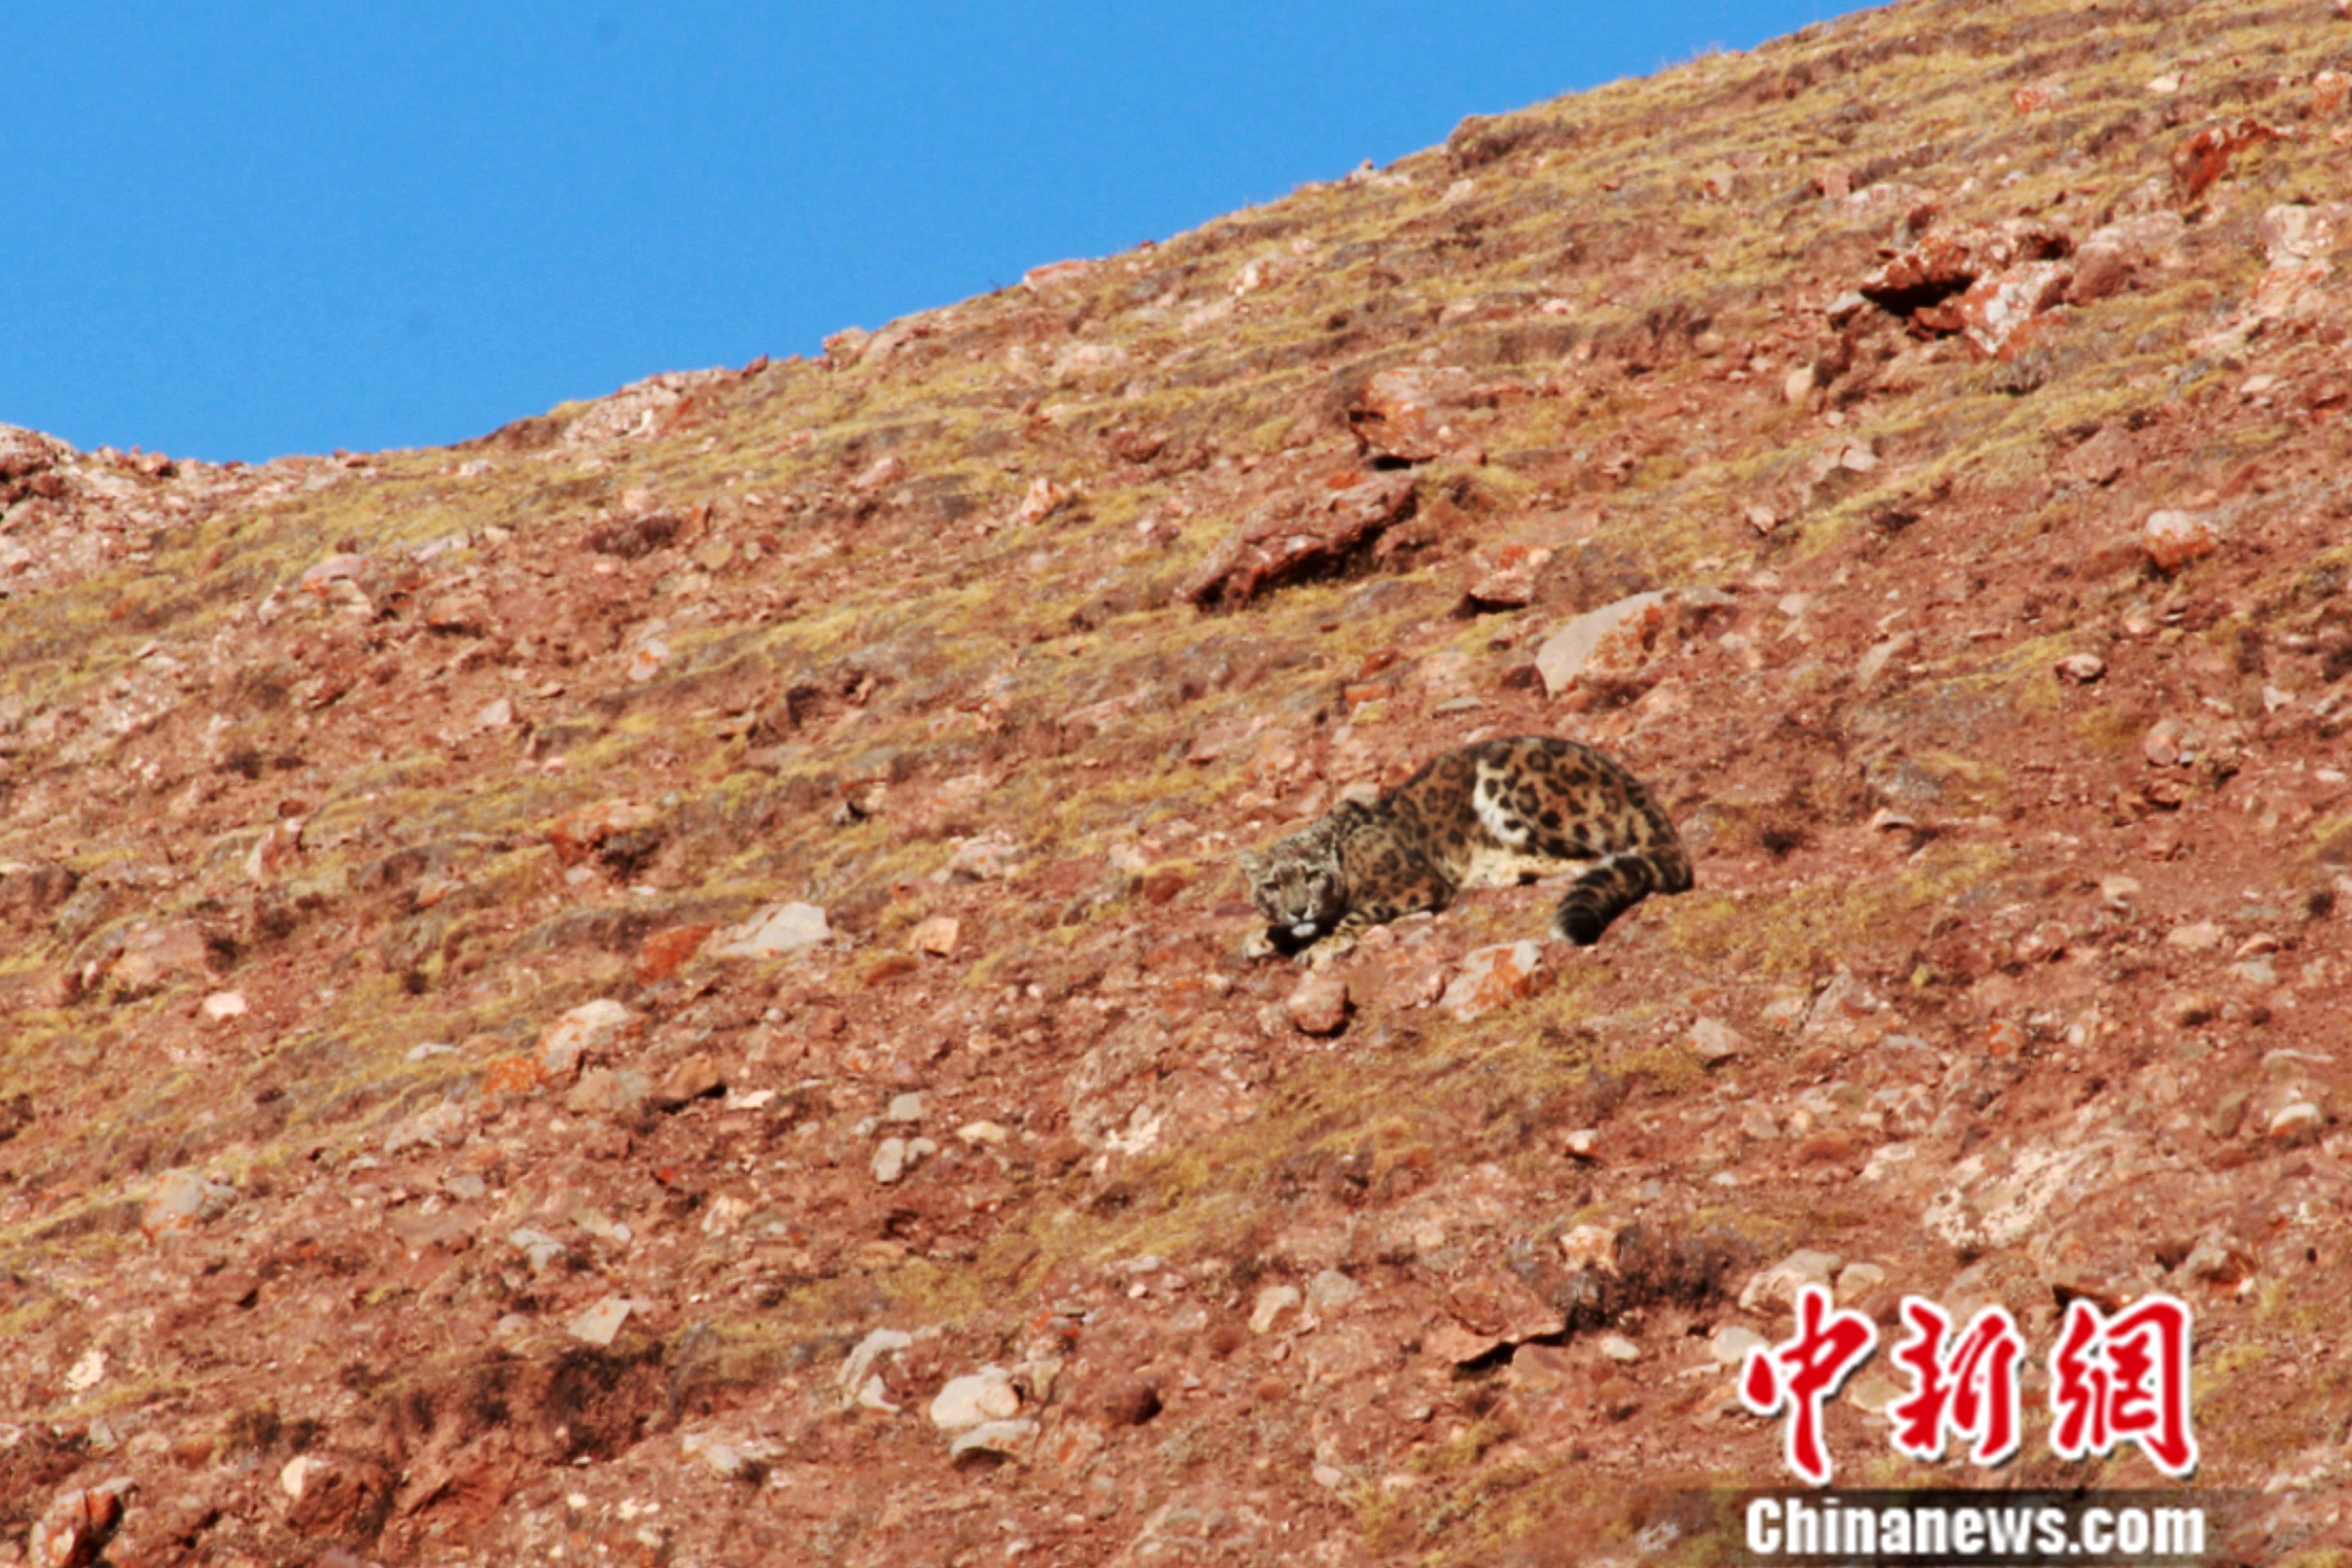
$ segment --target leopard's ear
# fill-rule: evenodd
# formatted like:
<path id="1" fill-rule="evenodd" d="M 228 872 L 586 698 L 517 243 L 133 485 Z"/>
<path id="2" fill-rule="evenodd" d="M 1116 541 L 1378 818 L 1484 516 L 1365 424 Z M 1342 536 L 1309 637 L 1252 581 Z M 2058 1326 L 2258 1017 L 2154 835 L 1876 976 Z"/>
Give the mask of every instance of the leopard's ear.
<path id="1" fill-rule="evenodd" d="M 1261 881 L 1265 866 L 1265 856 L 1255 852 L 1244 851 L 1238 855 L 1238 864 L 1245 882 L 1254 884 Z"/>

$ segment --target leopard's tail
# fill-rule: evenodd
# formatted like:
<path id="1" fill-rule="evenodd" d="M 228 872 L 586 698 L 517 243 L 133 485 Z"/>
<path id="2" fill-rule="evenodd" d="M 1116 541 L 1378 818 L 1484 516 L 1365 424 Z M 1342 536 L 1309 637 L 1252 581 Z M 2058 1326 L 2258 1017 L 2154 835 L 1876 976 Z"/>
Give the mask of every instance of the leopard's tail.
<path id="1" fill-rule="evenodd" d="M 1685 892 L 1694 884 L 1688 855 L 1678 842 L 1640 851 L 1619 852 L 1603 858 L 1581 875 L 1557 906 L 1551 927 L 1557 936 L 1580 946 L 1597 943 L 1613 919 L 1651 894 L 1672 894 Z"/>

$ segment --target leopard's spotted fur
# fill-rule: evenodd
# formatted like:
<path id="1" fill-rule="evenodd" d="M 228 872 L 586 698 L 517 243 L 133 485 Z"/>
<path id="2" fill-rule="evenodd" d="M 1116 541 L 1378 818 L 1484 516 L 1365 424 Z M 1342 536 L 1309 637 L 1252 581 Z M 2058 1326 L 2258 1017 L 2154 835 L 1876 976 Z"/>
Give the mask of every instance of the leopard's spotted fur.
<path id="1" fill-rule="evenodd" d="M 1480 742 L 1440 756 L 1376 803 L 1346 802 L 1306 829 L 1240 861 L 1253 901 L 1270 924 L 1244 946 L 1253 958 L 1277 952 L 1319 960 L 1346 952 L 1362 931 L 1418 911 L 1443 909 L 1463 886 L 1495 885 L 1583 867 L 1553 915 L 1553 934 L 1580 946 L 1592 945 L 1621 913 L 1651 894 L 1678 894 L 1692 887 L 1691 863 L 1671 822 L 1640 782 L 1611 758 L 1577 742 L 1544 737 Z"/>

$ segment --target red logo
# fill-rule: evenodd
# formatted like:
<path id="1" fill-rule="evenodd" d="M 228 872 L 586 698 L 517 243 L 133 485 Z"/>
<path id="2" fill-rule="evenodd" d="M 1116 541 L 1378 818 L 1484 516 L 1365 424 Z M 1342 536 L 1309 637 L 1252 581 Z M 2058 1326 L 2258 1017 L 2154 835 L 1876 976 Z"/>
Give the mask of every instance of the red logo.
<path id="1" fill-rule="evenodd" d="M 1951 1318 L 1940 1306 L 1916 1296 L 1906 1296 L 1901 1311 L 1914 1336 L 1893 1353 L 1893 1359 L 1909 1374 L 1910 1392 L 1889 1406 L 1893 1445 L 1898 1452 L 1925 1462 L 1941 1459 L 1947 1437 L 1971 1438 L 1970 1458 L 1979 1466 L 1997 1466 L 2015 1453 L 2020 1444 L 2019 1366 L 2026 1352 L 2023 1337 L 2008 1310 L 1996 1305 L 1979 1310 L 1956 1343 L 1951 1343 Z"/>
<path id="2" fill-rule="evenodd" d="M 2186 1477 L 2197 1468 L 2198 1449 L 2189 1424 L 2190 1313 L 2185 1303 L 2167 1294 L 2149 1294 L 2109 1318 L 2081 1297 L 2071 1301 L 2050 1358 L 2053 1451 L 2067 1460 L 2109 1454 L 2118 1438 L 2136 1442 L 2156 1466 L 2175 1478 Z"/>
<path id="3" fill-rule="evenodd" d="M 1791 1411 L 1786 1428 L 1786 1455 L 1790 1469 L 1810 1485 L 1825 1486 L 1832 1477 L 1832 1467 L 1822 1428 L 1822 1408 L 1850 1374 L 1868 1359 L 1878 1343 L 1875 1326 L 1864 1314 L 1846 1309 L 1832 1310 L 1830 1293 L 1816 1284 L 1801 1287 L 1796 1299 L 1798 1331 L 1794 1337 L 1777 1345 L 1749 1351 L 1739 1383 L 1742 1404 L 1758 1416 L 1771 1416 L 1786 1404 Z"/>
<path id="4" fill-rule="evenodd" d="M 2185 1302 L 2154 1292 L 2109 1316 L 2079 1297 L 2070 1303 L 2049 1358 L 2052 1452 L 2069 1461 L 2109 1455 L 2119 1440 L 2136 1443 L 2165 1474 L 2180 1479 L 2195 1472 L 2200 1456 L 2189 1419 L 2191 1316 Z M 2021 1436 L 2020 1375 L 2027 1346 L 2014 1317 L 2000 1305 L 1980 1309 L 1956 1336 L 1951 1317 L 1939 1304 L 1906 1295 L 1900 1311 L 1910 1333 L 1891 1355 L 1908 1378 L 1908 1390 L 1885 1406 L 1895 1450 L 1924 1463 L 1941 1460 L 1948 1439 L 1965 1440 L 1973 1463 L 1990 1469 L 2017 1454 Z M 1760 1417 L 1784 1414 L 1786 1462 L 1809 1486 L 1827 1486 L 1833 1473 L 1822 1420 L 1824 1406 L 1877 1348 L 1877 1327 L 1861 1312 L 1835 1308 L 1826 1289 L 1809 1283 L 1795 1297 L 1797 1330 L 1791 1339 L 1748 1352 L 1737 1388 L 1743 1406 Z"/>

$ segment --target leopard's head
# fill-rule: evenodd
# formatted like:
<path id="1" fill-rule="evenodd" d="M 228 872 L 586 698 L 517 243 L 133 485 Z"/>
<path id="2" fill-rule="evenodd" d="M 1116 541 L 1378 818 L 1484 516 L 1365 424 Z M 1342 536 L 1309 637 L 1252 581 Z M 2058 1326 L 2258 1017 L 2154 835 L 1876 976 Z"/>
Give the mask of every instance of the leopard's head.
<path id="1" fill-rule="evenodd" d="M 1266 917 L 1273 935 L 1284 942 L 1305 945 L 1328 933 L 1347 911 L 1347 888 L 1336 847 L 1311 830 L 1276 843 L 1262 853 L 1244 852 L 1239 859 L 1253 904 Z"/>

